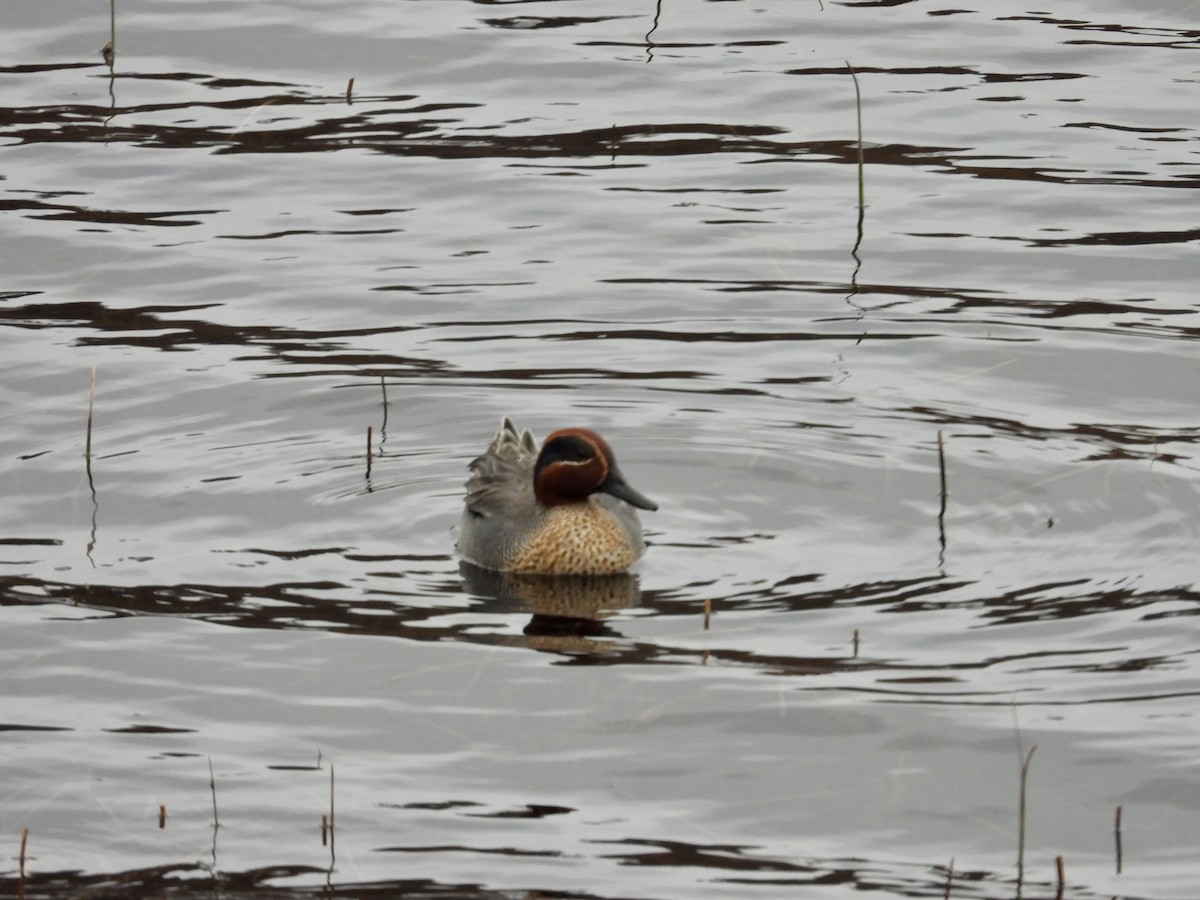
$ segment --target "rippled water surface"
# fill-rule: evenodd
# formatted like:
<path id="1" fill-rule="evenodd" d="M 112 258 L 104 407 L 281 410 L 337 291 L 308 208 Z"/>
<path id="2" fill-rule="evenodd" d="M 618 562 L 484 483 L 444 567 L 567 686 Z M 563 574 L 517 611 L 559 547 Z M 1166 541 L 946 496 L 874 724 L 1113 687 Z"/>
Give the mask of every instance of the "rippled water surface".
<path id="1" fill-rule="evenodd" d="M 1048 897 L 1195 898 L 1200 820 L 1197 542 L 1200 535 L 1200 262 L 1200 27 L 1193 3 L 1065 0 L 1033 9 L 1009 3 L 609 0 L 216 3 L 44 2 L 0 6 L 0 895 L 36 897 L 134 895 L 648 898 Z M 507 413 L 538 434 L 576 423 L 606 434 L 631 481 L 661 505 L 644 516 L 651 550 L 630 579 L 540 585 L 463 568 L 452 551 L 466 468 Z M 1022 760 L 1028 761 L 1022 858 L 1018 806 Z"/>

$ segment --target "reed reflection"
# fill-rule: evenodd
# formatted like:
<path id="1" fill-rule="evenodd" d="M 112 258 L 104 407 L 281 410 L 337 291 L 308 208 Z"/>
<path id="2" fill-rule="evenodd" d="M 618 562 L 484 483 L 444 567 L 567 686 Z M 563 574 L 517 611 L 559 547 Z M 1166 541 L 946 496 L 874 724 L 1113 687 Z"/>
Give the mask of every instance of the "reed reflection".
<path id="1" fill-rule="evenodd" d="M 91 383 L 89 396 L 85 446 L 85 470 L 92 506 L 90 535 L 86 550 L 86 555 L 92 568 L 96 568 L 95 560 L 93 554 L 97 541 L 97 535 L 99 504 L 92 469 L 92 438 L 95 394 L 96 384 L 96 367 L 92 366 Z"/>
<path id="2" fill-rule="evenodd" d="M 116 114 L 115 84 L 116 32 L 116 14 L 115 10 L 116 0 L 110 0 L 110 35 L 109 39 L 100 52 L 104 63 L 108 68 L 108 90 L 110 101 L 110 113 L 103 123 L 106 130 Z"/>
<path id="3" fill-rule="evenodd" d="M 652 36 L 659 26 L 662 9 L 662 0 L 656 0 L 655 10 L 651 27 L 645 36 L 646 64 L 650 63 L 653 59 L 653 52 L 656 44 L 652 38 Z"/>

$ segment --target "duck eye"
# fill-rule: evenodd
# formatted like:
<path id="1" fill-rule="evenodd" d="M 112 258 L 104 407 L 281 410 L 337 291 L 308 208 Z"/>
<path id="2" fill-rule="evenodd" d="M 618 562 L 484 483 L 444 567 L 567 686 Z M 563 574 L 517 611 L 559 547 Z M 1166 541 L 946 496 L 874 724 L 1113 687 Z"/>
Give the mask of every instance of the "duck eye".
<path id="1" fill-rule="evenodd" d="M 549 448 L 548 460 L 567 462 L 584 462 L 591 459 L 595 456 L 595 451 L 590 443 L 576 437 L 563 437 L 553 442 Z"/>

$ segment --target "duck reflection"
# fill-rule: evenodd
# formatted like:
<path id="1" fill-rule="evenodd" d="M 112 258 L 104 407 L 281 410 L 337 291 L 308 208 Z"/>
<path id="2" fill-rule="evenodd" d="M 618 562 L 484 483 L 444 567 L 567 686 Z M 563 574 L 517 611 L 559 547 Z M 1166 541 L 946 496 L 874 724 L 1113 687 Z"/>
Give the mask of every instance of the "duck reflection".
<path id="1" fill-rule="evenodd" d="M 527 612 L 532 616 L 522 631 L 530 648 L 553 652 L 602 653 L 616 651 L 621 636 L 604 621 L 614 612 L 636 606 L 641 598 L 637 577 L 627 572 L 608 575 L 570 575 L 554 576 L 507 573 L 485 569 L 466 562 L 460 562 L 460 571 L 466 591 L 485 599 L 489 609 L 499 612 Z"/>

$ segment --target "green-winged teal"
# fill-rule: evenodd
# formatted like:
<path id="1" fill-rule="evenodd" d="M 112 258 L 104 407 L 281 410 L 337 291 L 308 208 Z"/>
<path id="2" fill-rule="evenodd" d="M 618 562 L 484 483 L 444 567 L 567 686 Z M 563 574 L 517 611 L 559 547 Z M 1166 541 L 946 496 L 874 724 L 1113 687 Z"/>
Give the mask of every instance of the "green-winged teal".
<path id="1" fill-rule="evenodd" d="M 641 525 L 633 507 L 656 511 L 657 505 L 628 484 L 619 470 L 612 449 L 600 435 L 586 428 L 556 430 L 545 439 L 540 451 L 530 430 L 520 431 L 507 416 L 486 452 L 472 461 L 457 547 L 465 559 L 485 568 L 518 573 L 553 575 L 595 575 L 625 572 L 645 551 Z"/>

